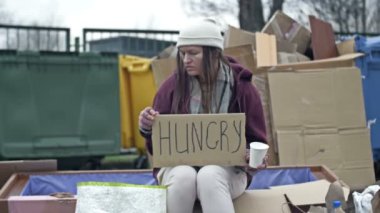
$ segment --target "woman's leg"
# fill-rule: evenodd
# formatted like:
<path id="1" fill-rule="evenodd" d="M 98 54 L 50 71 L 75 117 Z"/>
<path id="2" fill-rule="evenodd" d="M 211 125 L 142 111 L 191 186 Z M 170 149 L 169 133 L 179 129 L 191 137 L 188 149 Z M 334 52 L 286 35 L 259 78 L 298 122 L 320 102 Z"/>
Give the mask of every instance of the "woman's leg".
<path id="1" fill-rule="evenodd" d="M 245 172 L 240 169 L 233 167 L 225 167 L 213 165 L 208 165 L 210 166 L 205 166 L 200 169 L 197 176 L 197 194 L 202 206 L 203 213 L 234 213 L 234 208 L 232 200 L 233 199 L 241 195 L 245 190 L 247 183 L 247 176 Z"/>
<path id="2" fill-rule="evenodd" d="M 167 201 L 167 212 L 170 213 L 192 213 L 196 196 L 196 178 L 197 172 L 193 167 L 189 166 L 175 166 L 177 167 L 166 168 L 162 168 L 159 174 L 160 185 L 168 186 Z"/>

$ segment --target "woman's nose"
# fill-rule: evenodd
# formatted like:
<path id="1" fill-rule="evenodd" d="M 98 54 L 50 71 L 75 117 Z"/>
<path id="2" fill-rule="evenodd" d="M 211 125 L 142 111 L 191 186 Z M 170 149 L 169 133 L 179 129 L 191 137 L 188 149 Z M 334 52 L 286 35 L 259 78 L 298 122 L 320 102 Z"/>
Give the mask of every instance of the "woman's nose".
<path id="1" fill-rule="evenodd" d="M 183 58 L 184 63 L 189 63 L 191 60 L 191 56 L 190 58 L 189 54 L 184 54 L 184 60 Z"/>

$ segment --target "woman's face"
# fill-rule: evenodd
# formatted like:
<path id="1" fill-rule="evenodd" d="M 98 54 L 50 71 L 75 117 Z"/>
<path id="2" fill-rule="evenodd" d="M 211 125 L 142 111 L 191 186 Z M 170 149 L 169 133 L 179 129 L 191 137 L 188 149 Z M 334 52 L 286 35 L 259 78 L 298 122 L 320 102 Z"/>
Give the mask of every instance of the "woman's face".
<path id="1" fill-rule="evenodd" d="M 183 47 L 179 47 L 179 52 L 182 62 L 183 60 L 184 67 L 189 76 L 196 76 L 200 75 L 203 71 L 202 69 L 203 49 L 201 46 L 181 46 Z"/>

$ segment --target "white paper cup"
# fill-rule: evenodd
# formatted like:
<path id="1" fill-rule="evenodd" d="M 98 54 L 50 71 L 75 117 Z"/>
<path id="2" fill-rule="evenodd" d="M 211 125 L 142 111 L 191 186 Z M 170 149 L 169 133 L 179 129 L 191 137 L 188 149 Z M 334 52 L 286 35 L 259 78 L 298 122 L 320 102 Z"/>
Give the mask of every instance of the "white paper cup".
<path id="1" fill-rule="evenodd" d="M 267 144 L 260 142 L 251 142 L 250 145 L 250 155 L 249 166 L 252 168 L 256 168 L 260 165 L 263 164 L 263 161 L 269 147 Z"/>

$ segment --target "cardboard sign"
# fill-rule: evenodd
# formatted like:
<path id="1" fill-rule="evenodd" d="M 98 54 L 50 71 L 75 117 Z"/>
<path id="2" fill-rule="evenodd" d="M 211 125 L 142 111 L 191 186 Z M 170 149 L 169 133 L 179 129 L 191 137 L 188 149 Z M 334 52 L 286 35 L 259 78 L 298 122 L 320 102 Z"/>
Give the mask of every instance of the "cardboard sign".
<path id="1" fill-rule="evenodd" d="M 152 133 L 153 153 L 153 167 L 167 167 L 179 165 L 190 165 L 194 166 L 213 165 L 233 166 L 238 165 L 245 165 L 246 142 L 245 133 L 245 115 L 242 113 L 234 113 L 230 114 L 222 114 L 162 115 L 158 115 L 155 120 Z"/>

